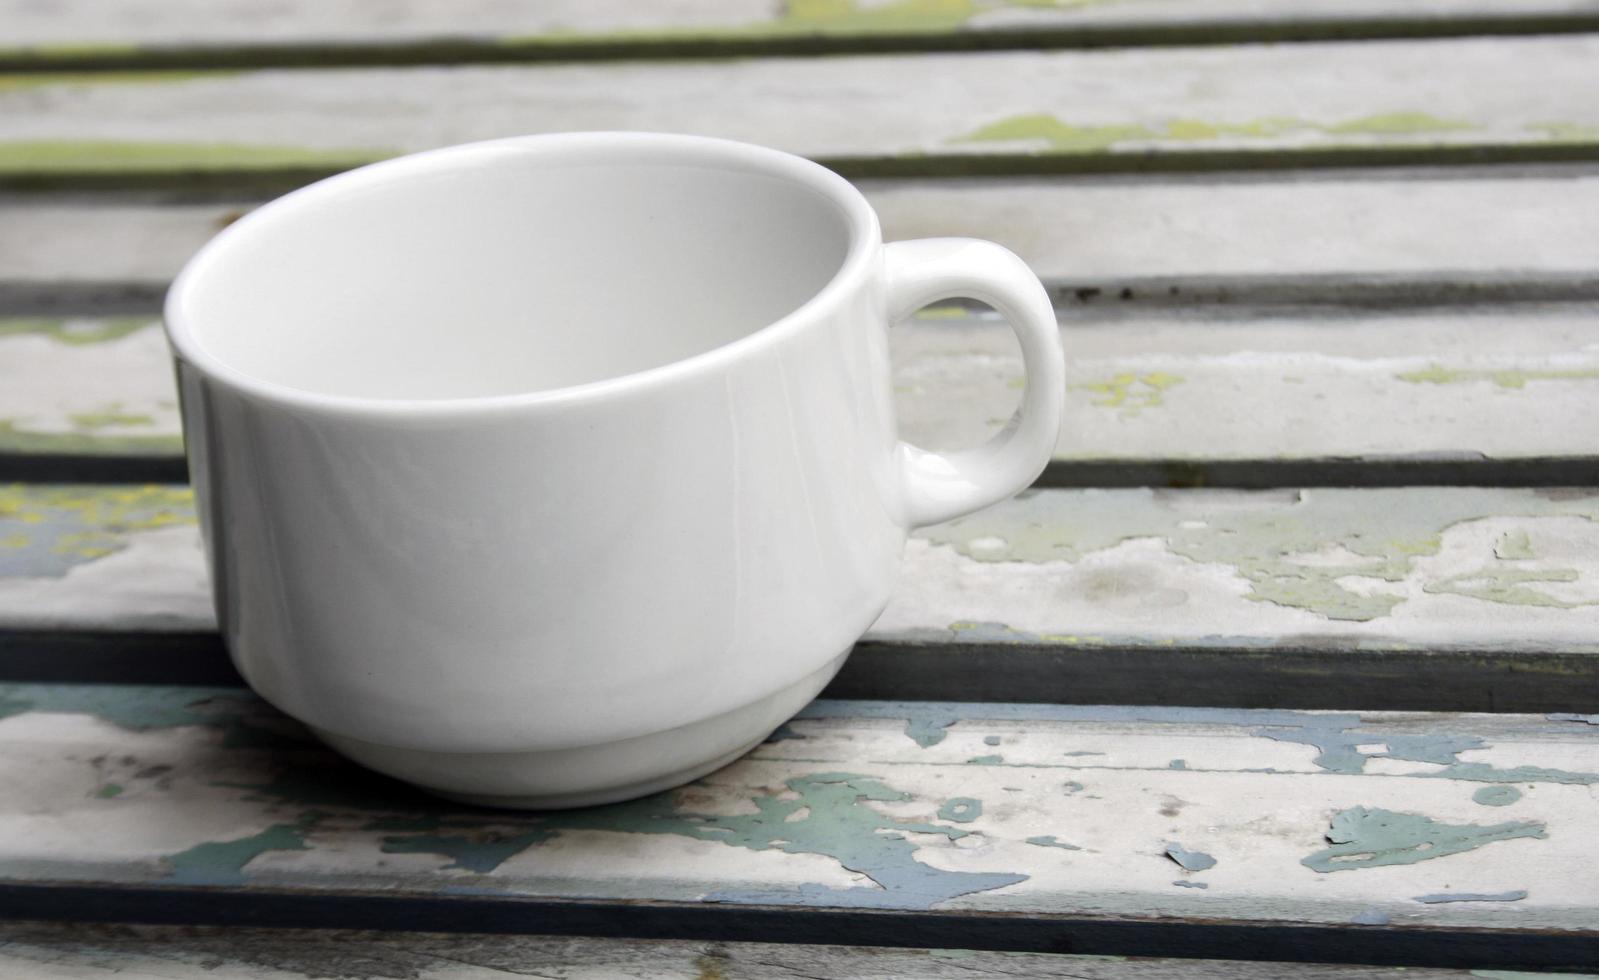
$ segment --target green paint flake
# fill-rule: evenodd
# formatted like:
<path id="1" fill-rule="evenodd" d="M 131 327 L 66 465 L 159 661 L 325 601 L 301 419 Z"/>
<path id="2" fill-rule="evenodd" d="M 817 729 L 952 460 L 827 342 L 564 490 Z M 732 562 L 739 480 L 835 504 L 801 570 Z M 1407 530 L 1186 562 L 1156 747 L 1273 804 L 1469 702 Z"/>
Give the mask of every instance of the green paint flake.
<path id="1" fill-rule="evenodd" d="M 1169 842 L 1165 845 L 1164 852 L 1165 856 L 1169 858 L 1188 872 L 1197 872 L 1207 870 L 1216 866 L 1217 862 L 1215 858 L 1209 854 L 1203 852 L 1190 850 L 1177 843 Z"/>
<path id="2" fill-rule="evenodd" d="M 969 823 L 981 816 L 983 808 L 981 801 L 968 797 L 961 797 L 951 799 L 941 806 L 938 812 L 938 818 L 958 823 Z"/>
<path id="3" fill-rule="evenodd" d="M 61 171 L 81 173 L 138 172 L 205 172 L 243 169 L 312 168 L 320 170 L 351 168 L 396 155 L 395 151 L 371 149 L 322 149 L 252 144 L 123 142 L 115 141 L 0 141 L 0 177 Z"/>
<path id="4" fill-rule="evenodd" d="M 1450 369 L 1434 363 L 1425 369 L 1399 373 L 1394 376 L 1401 381 L 1416 384 L 1451 384 L 1490 381 L 1499 388 L 1514 390 L 1524 389 L 1530 381 L 1584 381 L 1599 380 L 1599 369 L 1542 370 L 1538 369 Z"/>
<path id="5" fill-rule="evenodd" d="M 1521 799 L 1522 795 L 1521 791 L 1513 786 L 1505 785 L 1495 785 L 1479 788 L 1472 796 L 1473 801 L 1481 805 L 1497 807 L 1506 806 L 1514 803 Z"/>
<path id="6" fill-rule="evenodd" d="M 1393 135 L 1407 135 L 1470 130 L 1478 127 L 1463 121 L 1441 119 L 1422 112 L 1395 112 L 1366 116 L 1319 128 L 1323 132 L 1332 134 Z"/>
<path id="7" fill-rule="evenodd" d="M 301 750 L 316 744 L 298 723 L 274 711 L 245 689 L 224 688 L 78 684 L 53 685 L 0 683 L 0 719 L 31 712 L 90 715 L 132 732 L 201 725 L 222 731 L 222 749 Z"/>
<path id="8" fill-rule="evenodd" d="M 1161 142 L 1202 143 L 1226 140 L 1275 140 L 1296 135 L 1395 137 L 1403 138 L 1476 129 L 1475 125 L 1466 121 L 1441 119 L 1422 112 L 1398 111 L 1324 123 L 1296 117 L 1272 116 L 1234 122 L 1179 118 L 1160 123 L 1075 124 L 1046 112 L 1015 115 L 991 122 L 951 141 L 955 143 L 984 142 L 1020 142 L 1040 144 L 1045 152 L 1064 154 L 1100 153 L 1127 142 Z"/>
<path id="9" fill-rule="evenodd" d="M 1023 493 L 1012 504 L 917 532 L 919 536 L 981 562 L 1072 562 L 1130 540 L 1157 537 L 1174 554 L 1202 563 L 1228 566 L 1248 581 L 1252 600 L 1308 610 L 1332 620 L 1362 622 L 1385 617 L 1403 597 L 1380 586 L 1410 578 L 1417 558 L 1438 554 L 1446 529 L 1484 518 L 1570 516 L 1599 521 L 1599 500 L 1590 497 L 1556 500 L 1530 495 L 1509 502 L 1501 491 L 1461 488 L 1417 494 L 1391 490 L 1350 493 L 1302 491 L 1290 497 L 1264 495 L 1260 504 L 1201 512 L 1176 506 L 1180 499 L 1158 491 L 1144 491 L 1146 501 L 1130 506 L 1131 490 L 1110 496 L 1074 492 Z M 1572 582 L 1573 571 L 1493 570 L 1422 582 L 1424 591 L 1453 593 L 1492 602 L 1555 606 L 1563 602 L 1534 587 L 1539 583 Z M 973 641 L 1009 631 L 1002 625 L 962 622 L 951 624 L 951 630 Z M 1026 634 L 1033 642 L 1082 643 L 1092 638 L 1062 634 Z M 1143 582 L 1120 583 L 1107 578 L 1102 584 L 1107 593 L 1146 588 Z M 1358 591 L 1349 580 L 1365 580 Z"/>
<path id="10" fill-rule="evenodd" d="M 131 427 L 152 426 L 156 425 L 156 419 L 151 415 L 125 412 L 114 406 L 105 410 L 71 415 L 69 419 L 74 425 L 82 429 L 96 430 L 119 427 Z"/>
<path id="11" fill-rule="evenodd" d="M 1477 849 L 1493 842 L 1521 838 L 1545 839 L 1547 835 L 1544 824 L 1532 821 L 1507 822 L 1488 826 L 1446 824 L 1423 815 L 1360 807 L 1335 813 L 1325 837 L 1333 845 L 1301 860 L 1303 865 L 1322 873 L 1391 865 L 1411 864 Z"/>
<path id="12" fill-rule="evenodd" d="M 305 840 L 308 829 L 317 822 L 321 815 L 313 813 L 306 815 L 296 822 L 275 824 L 253 835 L 226 841 L 204 843 L 167 857 L 165 862 L 171 871 L 164 880 L 168 883 L 213 886 L 244 885 L 249 880 L 243 869 L 258 856 L 273 851 L 302 851 L 311 849 Z"/>
<path id="13" fill-rule="evenodd" d="M 1460 753 L 1490 747 L 1480 737 L 1443 734 L 1407 734 L 1363 731 L 1359 715 L 1338 713 L 1319 714 L 1305 713 L 1295 716 L 1295 723 L 1266 725 L 1253 729 L 1256 736 L 1316 747 L 1318 753 L 1313 763 L 1326 771 L 1348 774 L 1363 773 L 1368 760 L 1373 758 L 1425 763 L 1440 767 L 1435 770 L 1413 774 L 1418 778 L 1439 778 L 1496 784 L 1545 782 L 1574 785 L 1599 785 L 1599 774 L 1529 766 L 1498 768 L 1486 763 L 1460 761 Z M 1381 743 L 1385 750 L 1365 752 L 1359 746 Z"/>
<path id="14" fill-rule="evenodd" d="M 1066 123 L 1047 113 L 1009 117 L 981 127 L 954 142 L 1042 142 L 1050 152 L 1067 154 L 1101 152 L 1127 141 L 1154 139 L 1158 134 L 1142 125 L 1097 125 L 1079 126 Z"/>
<path id="15" fill-rule="evenodd" d="M 106 783 L 93 793 L 96 798 L 103 799 L 109 799 L 117 796 L 124 792 L 124 787 L 116 783 Z"/>
<path id="16" fill-rule="evenodd" d="M 1576 569 L 1533 569 L 1486 567 L 1479 570 L 1428 583 L 1423 590 L 1432 594 L 1451 594 L 1499 604 L 1570 609 L 1599 605 L 1599 599 L 1580 601 L 1564 600 L 1531 586 L 1542 584 L 1562 584 L 1578 582 L 1583 577 Z"/>
<path id="17" fill-rule="evenodd" d="M 0 318 L 0 337 L 33 335 L 42 336 L 61 344 L 75 346 L 99 344 L 119 340 L 141 330 L 160 330 L 160 322 L 147 317 L 73 318 L 14 318 Z"/>
<path id="18" fill-rule="evenodd" d="M 106 434 L 98 432 L 36 432 L 20 427 L 13 420 L 0 420 L 0 448 L 19 453 L 48 453 L 74 455 L 101 455 L 112 453 L 131 455 L 158 456 L 181 455 L 184 448 L 180 434 L 144 435 Z"/>
<path id="19" fill-rule="evenodd" d="M 967 764 L 971 765 L 986 766 L 997 766 L 1003 764 L 1003 756 L 998 754 L 991 754 L 971 758 L 967 760 Z"/>
<path id="20" fill-rule="evenodd" d="M 925 714 L 907 719 L 904 734 L 924 749 L 940 743 L 946 738 L 948 728 L 960 720 L 957 715 L 949 714 L 941 715 Z"/>
<path id="21" fill-rule="evenodd" d="M 65 575 L 72 567 L 127 548 L 129 536 L 138 532 L 195 524 L 192 493 L 187 487 L 156 485 L 113 487 L 11 484 L 0 486 L 0 536 L 27 536 L 25 545 L 0 551 L 0 577 L 40 577 Z"/>
<path id="22" fill-rule="evenodd" d="M 1495 556 L 1502 560 L 1523 560 L 1537 558 L 1532 549 L 1528 533 L 1524 530 L 1516 529 L 1507 532 L 1500 536 L 1494 547 Z"/>
<path id="23" fill-rule="evenodd" d="M 1082 850 L 1080 846 L 1060 841 L 1053 835 L 1042 835 L 1025 838 L 1025 842 L 1031 845 L 1077 851 Z"/>
<path id="24" fill-rule="evenodd" d="M 814 904 L 845 907 L 926 908 L 961 895 L 998 888 L 1025 880 L 1027 875 L 944 871 L 915 860 L 916 845 L 907 834 L 937 835 L 951 841 L 967 836 L 969 831 L 945 825 L 888 817 L 871 804 L 906 802 L 913 798 L 870 776 L 826 771 L 788 779 L 783 792 L 752 796 L 753 814 L 700 813 L 676 805 L 677 794 L 667 793 L 603 807 L 530 815 L 482 816 L 450 813 L 372 823 L 367 829 L 390 827 L 400 831 L 382 840 L 387 853 L 437 854 L 450 858 L 450 868 L 489 875 L 505 861 L 564 832 L 586 831 L 677 836 L 751 850 L 823 855 L 873 880 L 871 886 L 841 889 L 809 884 L 792 890 L 716 892 L 706 897 L 711 902 L 770 904 Z M 975 800 L 957 799 L 943 805 L 957 823 L 975 818 L 982 805 Z"/>
<path id="25" fill-rule="evenodd" d="M 1070 389 L 1090 391 L 1096 395 L 1092 402 L 1095 406 L 1118 409 L 1122 416 L 1135 416 L 1145 409 L 1163 406 L 1166 391 L 1185 381 L 1183 377 L 1161 372 L 1139 374 L 1129 372 L 1115 374 L 1104 380 L 1069 385 Z"/>

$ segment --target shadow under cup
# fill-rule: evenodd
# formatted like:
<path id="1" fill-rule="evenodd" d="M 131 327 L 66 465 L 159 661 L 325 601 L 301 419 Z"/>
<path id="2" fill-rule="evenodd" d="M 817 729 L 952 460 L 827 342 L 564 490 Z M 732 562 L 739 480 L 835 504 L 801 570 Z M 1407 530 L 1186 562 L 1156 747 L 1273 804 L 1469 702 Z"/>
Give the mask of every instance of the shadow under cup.
<path id="1" fill-rule="evenodd" d="M 186 439 L 222 629 L 235 664 L 258 692 L 356 761 L 448 796 L 493 806 L 574 806 L 625 798 L 679 784 L 738 757 L 817 694 L 886 603 L 906 533 L 891 504 L 892 419 L 876 218 L 845 181 L 797 157 L 719 141 L 635 134 L 580 134 L 501 141 L 419 155 L 341 175 L 271 203 L 228 228 L 187 267 L 168 297 L 167 322 L 178 363 Z"/>

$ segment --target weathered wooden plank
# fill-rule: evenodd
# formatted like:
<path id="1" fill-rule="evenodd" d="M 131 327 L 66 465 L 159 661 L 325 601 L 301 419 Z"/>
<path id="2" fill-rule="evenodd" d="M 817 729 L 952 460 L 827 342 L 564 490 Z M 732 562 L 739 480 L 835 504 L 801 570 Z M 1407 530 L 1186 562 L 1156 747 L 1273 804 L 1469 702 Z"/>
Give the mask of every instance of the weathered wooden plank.
<path id="1" fill-rule="evenodd" d="M 849 931 L 893 946 L 915 941 L 891 914 L 936 913 L 963 945 L 1126 953 L 1130 949 L 1078 928 L 1097 921 L 1134 919 L 1142 951 L 1164 956 L 1182 922 L 1234 927 L 1249 938 L 1245 958 L 1269 958 L 1285 947 L 1280 923 L 1320 926 L 1295 958 L 1447 965 L 1566 965 L 1599 949 L 1599 885 L 1588 871 L 1590 786 L 1599 782 L 1599 732 L 1577 719 L 818 701 L 747 758 L 684 789 L 620 806 L 537 815 L 464 810 L 357 771 L 315 747 L 297 726 L 238 690 L 14 685 L 0 689 L 0 772 L 9 791 L 0 802 L 0 905 L 13 917 L 23 899 L 56 913 L 52 888 L 74 896 L 76 917 L 213 918 L 232 896 L 337 895 L 339 901 L 304 905 L 307 916 L 375 900 L 405 926 L 408 899 L 433 903 L 435 928 L 477 921 L 516 931 L 560 931 L 563 904 L 583 914 L 601 902 L 608 932 L 648 931 L 673 914 L 687 937 L 749 939 L 746 906 L 788 912 L 796 923 L 850 922 Z M 541 903 L 512 925 L 491 910 L 518 900 Z"/>
<path id="2" fill-rule="evenodd" d="M 0 7 L 9 34 L 0 50 L 0 67 L 11 69 L 82 69 L 290 65 L 450 63 L 589 58 L 715 56 L 886 50 L 941 50 L 1235 43 L 1245 41 L 1461 36 L 1592 30 L 1599 19 L 1593 0 L 1410 0 L 1294 0 L 1099 0 L 1090 4 L 1065 0 L 815 0 L 781 4 L 775 0 L 684 0 L 645 7 L 624 4 L 477 0 L 443 7 L 412 5 L 380 10 L 353 2 L 207 3 L 146 0 L 107 12 L 81 0 L 42 3 L 11 0 Z"/>
<path id="3" fill-rule="evenodd" d="M 1018 952 L 666 940 L 544 937 L 470 934 L 113 925 L 22 922 L 0 924 L 0 966 L 34 980 L 76 980 L 113 974 L 125 980 L 301 980 L 326 977 L 405 978 L 409 980 L 488 980 L 513 977 L 558 976 L 566 980 L 715 980 L 724 976 L 751 980 L 963 980 L 1021 975 L 1049 980 L 1177 980 L 1273 980 L 1289 974 L 1317 980 L 1513 980 L 1503 972 L 1346 965 L 1256 963 L 1234 960 L 1172 960 Z M 1595 980 L 1593 976 L 1566 974 L 1566 980 Z"/>
<path id="4" fill-rule="evenodd" d="M 1580 203 L 1599 198 L 1599 176 L 1591 170 L 1542 171 L 1347 175 L 1319 179 L 1175 180 L 1054 179 L 863 181 L 860 186 L 879 213 L 889 240 L 955 234 L 993 239 L 1017 251 L 1055 290 L 1064 305 L 1095 310 L 1122 303 L 1121 289 L 1132 286 L 1134 300 L 1191 303 L 1224 294 L 1231 302 L 1306 298 L 1319 283 L 1331 302 L 1359 303 L 1382 284 L 1412 285 L 1409 301 L 1481 300 L 1483 283 L 1571 283 L 1598 277 L 1599 232 Z M 244 198 L 217 203 L 173 202 L 145 196 L 76 198 L 47 195 L 0 196 L 0 309 L 82 313 L 109 301 L 119 313 L 152 311 L 168 281 L 199 245 L 255 204 Z M 1291 276 L 1299 296 L 1264 295 L 1261 280 Z M 127 307 L 131 295 L 145 305 Z"/>
<path id="5" fill-rule="evenodd" d="M 0 173 L 15 185 L 132 174 L 191 179 L 204 172 L 331 170 L 416 149 L 516 133 L 603 128 L 701 132 L 767 144 L 833 162 L 854 174 L 1237 166 L 1429 160 L 1592 158 L 1598 146 L 1599 102 L 1588 97 L 1599 38 L 1575 35 L 1531 38 L 1160 49 L 686 62 L 94 75 L 15 75 L 0 88 Z"/>
<path id="6" fill-rule="evenodd" d="M 994 699 L 1201 704 L 1459 706 L 1486 709 L 1590 710 L 1599 684 L 1599 496 L 1595 490 L 1389 489 L 1385 490 L 1183 491 L 1039 491 L 954 523 L 918 532 L 909 543 L 898 589 L 835 691 L 952 696 L 975 689 Z M 217 646 L 196 643 L 215 624 L 188 492 L 180 487 L 13 487 L 0 496 L 0 628 L 6 631 L 5 673 L 30 677 L 229 677 Z"/>
<path id="7" fill-rule="evenodd" d="M 1228 308 L 1204 317 L 1149 312 L 1089 323 L 1063 313 L 1063 335 L 1068 351 L 1067 418 L 1047 483 L 1073 483 L 1073 466 L 1116 460 L 1174 467 L 1225 461 L 1437 458 L 1515 460 L 1581 457 L 1599 448 L 1599 418 L 1587 410 L 1599 379 L 1599 305 L 1581 304 L 1391 313 L 1265 315 Z M 0 450 L 21 458 L 31 454 L 154 456 L 176 461 L 181 454 L 180 425 L 166 346 L 157 322 L 138 317 L 0 319 Z M 1020 400 L 1021 364 L 1010 330 L 989 316 L 940 307 L 890 333 L 902 435 L 938 450 L 976 444 L 1004 423 Z"/>

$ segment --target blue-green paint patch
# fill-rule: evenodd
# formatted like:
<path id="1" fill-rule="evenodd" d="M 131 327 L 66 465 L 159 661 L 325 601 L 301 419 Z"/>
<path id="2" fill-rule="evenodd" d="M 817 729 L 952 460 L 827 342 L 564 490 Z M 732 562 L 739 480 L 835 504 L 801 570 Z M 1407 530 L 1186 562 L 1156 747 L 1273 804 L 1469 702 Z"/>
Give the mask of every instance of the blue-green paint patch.
<path id="1" fill-rule="evenodd" d="M 1546 715 L 1547 720 L 1583 723 L 1588 725 L 1599 726 L 1599 714 L 1555 713 Z"/>
<path id="2" fill-rule="evenodd" d="M 1547 835 L 1544 823 L 1529 821 L 1507 822 L 1488 826 L 1468 824 L 1461 825 L 1444 823 L 1423 815 L 1362 807 L 1357 807 L 1336 813 L 1325 836 L 1332 846 L 1302 859 L 1301 864 L 1323 873 L 1391 865 L 1411 864 L 1477 849 L 1493 842 L 1521 838 L 1544 839 Z"/>
<path id="3" fill-rule="evenodd" d="M 117 797 L 123 793 L 125 788 L 121 785 L 116 783 L 107 783 L 98 788 L 93 795 L 97 798 L 102 799 L 109 799 Z"/>
<path id="4" fill-rule="evenodd" d="M 1174 770 L 1185 770 L 1187 766 L 1186 760 L 1180 758 L 1170 760 L 1168 767 Z"/>
<path id="5" fill-rule="evenodd" d="M 1208 889 L 1209 884 L 1204 882 L 1184 880 L 1176 880 L 1172 882 L 1172 885 L 1180 887 L 1198 889 Z"/>
<path id="6" fill-rule="evenodd" d="M 996 746 L 1000 745 L 1002 740 L 1000 736 L 996 735 L 987 735 L 983 740 L 985 745 L 990 746 Z"/>
<path id="7" fill-rule="evenodd" d="M 1049 847 L 1075 851 L 1082 850 L 1080 846 L 1061 841 L 1053 835 L 1041 835 L 1026 838 L 1025 842 L 1032 845 L 1044 847 Z"/>
<path id="8" fill-rule="evenodd" d="M 1374 907 L 1363 910 L 1352 917 L 1350 921 L 1355 924 L 1370 925 L 1388 925 L 1392 922 L 1389 913 Z"/>
<path id="9" fill-rule="evenodd" d="M 1195 872 L 1207 870 L 1215 866 L 1217 862 L 1213 856 L 1203 852 L 1189 850 L 1177 843 L 1169 842 L 1165 846 L 1165 855 L 1188 871 Z"/>
<path id="10" fill-rule="evenodd" d="M 1519 800 L 1522 796 L 1521 791 L 1513 786 L 1505 785 L 1493 785 L 1480 788 L 1473 795 L 1472 800 L 1481 805 L 1498 807 L 1509 805 Z"/>
<path id="11" fill-rule="evenodd" d="M 243 868 L 257 857 L 270 851 L 302 851 L 310 849 L 305 838 L 308 829 L 318 821 L 321 815 L 312 812 L 294 823 L 275 824 L 255 834 L 229 841 L 203 843 L 164 859 L 170 870 L 165 879 L 166 883 L 214 886 L 243 885 L 249 879 Z"/>
<path id="12" fill-rule="evenodd" d="M 951 799 L 941 806 L 938 812 L 939 818 L 957 823 L 969 823 L 981 816 L 983 807 L 981 801 L 968 797 L 961 797 Z"/>
<path id="13" fill-rule="evenodd" d="M 960 719 L 956 715 L 946 714 L 928 714 L 924 713 L 907 719 L 904 733 L 924 749 L 940 743 L 946 738 L 948 728 Z"/>
<path id="14" fill-rule="evenodd" d="M 1368 760 L 1375 758 L 1427 763 L 1439 766 L 1438 770 L 1414 774 L 1424 778 L 1442 778 L 1491 783 L 1540 782 L 1585 785 L 1599 784 L 1599 773 L 1588 773 L 1533 766 L 1499 768 L 1486 763 L 1460 761 L 1460 752 L 1490 747 L 1481 737 L 1443 734 L 1393 734 L 1362 731 L 1360 716 L 1351 714 L 1304 714 L 1285 725 L 1271 723 L 1255 728 L 1255 734 L 1275 740 L 1310 745 L 1319 751 L 1314 763 L 1324 770 L 1349 774 L 1363 773 Z M 1387 750 L 1369 753 L 1359 750 L 1359 745 L 1382 743 Z"/>
<path id="15" fill-rule="evenodd" d="M 1082 792 L 1085 788 L 1083 783 L 1075 780 L 1065 782 L 1062 788 L 1065 795 L 1072 795 Z"/>
<path id="16" fill-rule="evenodd" d="M 1499 893 L 1458 893 L 1450 892 L 1430 894 L 1414 897 L 1414 901 L 1425 904 L 1439 904 L 1463 902 L 1513 902 L 1525 899 L 1529 895 L 1526 890 L 1518 889 Z"/>
<path id="17" fill-rule="evenodd" d="M 967 760 L 967 764 L 983 766 L 993 766 L 1002 765 L 1004 761 L 1003 756 L 998 754 L 991 754 L 971 758 Z"/>
<path id="18" fill-rule="evenodd" d="M 955 841 L 969 832 L 950 826 L 887 817 L 869 804 L 876 802 L 903 802 L 912 798 L 872 777 L 848 773 L 817 773 L 788 780 L 786 800 L 770 794 L 752 797 L 756 813 L 731 815 L 692 812 L 677 808 L 670 793 L 604 807 L 536 815 L 495 815 L 492 819 L 450 814 L 402 824 L 403 832 L 384 838 L 383 851 L 394 853 L 435 853 L 450 858 L 453 867 L 487 874 L 515 855 L 564 831 L 582 830 L 673 835 L 747 849 L 824 855 L 873 880 L 875 886 L 843 889 L 812 885 L 774 891 L 728 890 L 708 895 L 710 902 L 802 904 L 887 908 L 927 908 L 960 895 L 993 889 L 1026 880 L 1026 874 L 948 872 L 919 862 L 907 834 L 933 834 Z M 950 800 L 940 812 L 956 822 L 975 818 L 981 807 L 976 800 Z"/>
<path id="19" fill-rule="evenodd" d="M 1063 753 L 1065 757 L 1080 757 L 1101 756 L 1105 755 L 1105 752 L 1077 750 Z"/>
<path id="20" fill-rule="evenodd" d="M 0 718 L 31 712 L 92 715 L 126 730 L 139 731 L 189 726 L 206 726 L 223 730 L 222 748 L 245 749 L 303 748 L 315 743 L 300 724 L 275 711 L 247 690 L 231 688 L 180 687 L 117 685 L 52 685 L 12 683 L 0 685 Z"/>
<path id="21" fill-rule="evenodd" d="M 63 577 L 74 567 L 126 549 L 133 533 L 175 526 L 192 525 L 195 521 L 192 496 L 188 488 L 167 486 L 91 487 L 10 484 L 0 487 L 0 577 Z"/>

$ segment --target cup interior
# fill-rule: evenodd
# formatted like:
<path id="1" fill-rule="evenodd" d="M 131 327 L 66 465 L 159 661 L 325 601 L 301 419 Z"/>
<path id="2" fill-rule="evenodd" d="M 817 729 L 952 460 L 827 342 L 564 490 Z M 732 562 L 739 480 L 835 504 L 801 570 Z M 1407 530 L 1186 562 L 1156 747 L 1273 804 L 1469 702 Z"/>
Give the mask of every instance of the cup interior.
<path id="1" fill-rule="evenodd" d="M 762 329 L 801 307 L 842 271 L 856 233 L 845 205 L 814 178 L 769 163 L 793 158 L 719 150 L 721 144 L 661 138 L 593 144 L 582 140 L 513 141 L 420 156 L 343 175 L 270 204 L 218 236 L 180 282 L 175 307 L 191 344 L 230 369 L 259 381 L 322 394 L 380 399 L 439 400 L 542 392 L 633 374 L 713 350 Z"/>

